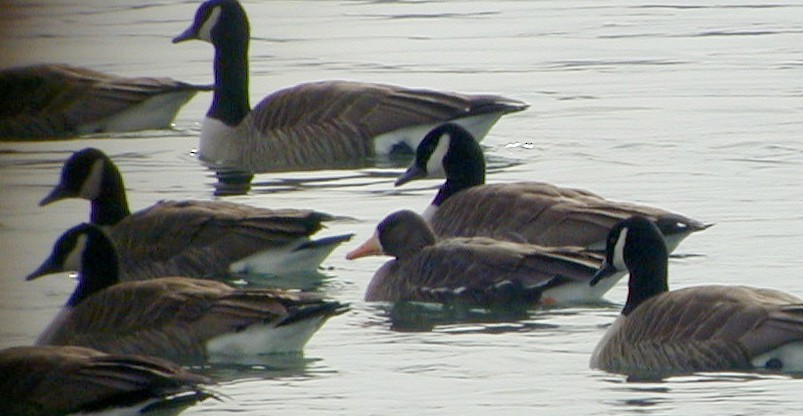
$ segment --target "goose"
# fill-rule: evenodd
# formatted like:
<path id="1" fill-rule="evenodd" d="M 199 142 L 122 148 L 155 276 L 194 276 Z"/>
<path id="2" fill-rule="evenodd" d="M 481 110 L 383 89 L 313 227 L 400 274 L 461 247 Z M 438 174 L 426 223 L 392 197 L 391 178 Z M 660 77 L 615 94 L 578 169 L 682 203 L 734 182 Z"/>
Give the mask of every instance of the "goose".
<path id="1" fill-rule="evenodd" d="M 592 285 L 611 273 L 629 272 L 628 296 L 621 313 L 593 351 L 590 362 L 591 367 L 624 374 L 667 374 L 709 371 L 763 369 L 773 371 L 803 371 L 803 299 L 777 290 L 739 286 L 716 285 L 698 286 L 669 291 L 667 280 L 667 248 L 659 230 L 652 222 L 642 216 L 634 216 L 619 223 L 612 229 L 607 239 L 606 261 L 591 281 Z"/>
<path id="2" fill-rule="evenodd" d="M 44 64 L 31 66 L 10 68 L 0 71 L 0 140 L 31 139 L 50 139 L 102 132 L 127 132 L 143 130 L 169 128 L 179 109 L 199 91 L 210 91 L 213 87 L 188 84 L 168 78 L 124 77 L 99 72 L 86 68 L 60 64 Z"/>
<path id="3" fill-rule="evenodd" d="M 235 288 L 218 281 L 175 276 L 129 282 L 119 282 L 118 264 L 114 245 L 100 228 L 91 224 L 81 224 L 69 230 L 65 240 L 55 243 L 54 251 L 68 251 L 55 257 L 76 257 L 80 259 L 79 282 L 62 310 L 36 340 L 36 345 L 77 345 L 111 353 L 152 355 L 169 359 L 187 361 L 207 360 L 218 361 L 275 353 L 300 352 L 309 339 L 330 317 L 346 312 L 349 306 L 336 301 L 325 300 L 319 294 L 268 289 Z"/>
<path id="4" fill-rule="evenodd" d="M 560 247 L 548 248 L 527 244 L 493 240 L 485 237 L 437 239 L 427 222 L 418 214 L 407 209 L 391 213 L 379 223 L 373 235 L 364 243 L 347 254 L 347 258 L 351 260 L 365 256 L 386 254 L 395 257 L 380 268 L 371 280 L 365 295 L 365 301 L 378 301 L 464 302 L 489 306 L 556 304 L 596 301 L 623 276 L 623 272 L 593 287 L 588 283 L 602 262 L 602 256 L 576 247 Z"/>
<path id="5" fill-rule="evenodd" d="M 87 348 L 64 346 L 25 346 L 10 348 L 0 351 L 0 372 L 4 377 L 0 384 L 0 414 L 8 416 L 97 415 L 124 415 L 143 414 L 159 410 L 165 415 L 177 414 L 190 405 L 214 396 L 202 387 L 212 382 L 208 378 L 191 373 L 172 363 L 152 357 L 130 355 L 110 354 Z"/>
<path id="6" fill-rule="evenodd" d="M 417 149 L 415 159 L 408 169 L 396 180 L 395 187 L 421 178 L 446 176 L 446 180 L 422 215 L 428 220 L 439 237 L 484 236 L 545 246 L 579 246 L 602 251 L 607 233 L 617 222 L 634 214 L 647 216 L 658 224 L 672 250 L 691 233 L 703 230 L 711 225 L 658 208 L 609 200 L 585 190 L 560 187 L 542 182 L 528 182 L 485 184 L 485 163 L 482 150 L 470 132 L 453 123 L 446 123 L 428 132 Z"/>
<path id="7" fill-rule="evenodd" d="M 138 280 L 169 275 L 179 275 L 202 278 L 227 278 L 233 273 L 251 275 L 298 273 L 315 270 L 337 245 L 351 238 L 351 233 L 312 240 L 308 237 L 320 229 L 323 221 L 334 219 L 329 215 L 311 210 L 285 209 L 274 210 L 221 201 L 163 201 L 131 215 L 121 173 L 108 156 L 98 149 L 86 148 L 75 153 L 66 161 L 62 169 L 60 181 L 38 205 L 43 206 L 65 198 L 83 198 L 91 201 L 91 223 L 104 227 L 114 241 L 121 259 L 122 280 Z M 45 267 L 36 272 L 43 274 L 76 269 L 76 259 L 62 264 L 65 269 Z"/>
<path id="8" fill-rule="evenodd" d="M 392 85 L 338 80 L 306 83 L 283 89 L 267 96 L 254 109 L 250 108 L 248 92 L 248 51 L 250 32 L 249 23 L 243 7 L 235 0 L 210 0 L 201 4 L 190 27 L 173 39 L 173 43 L 195 40 L 210 42 L 215 48 L 214 67 L 215 89 L 212 103 L 203 121 L 198 152 L 201 160 L 216 170 L 253 173 L 283 171 L 348 168 L 368 157 L 390 153 L 396 149 L 413 149 L 427 130 L 444 121 L 454 121 L 470 129 L 477 138 L 484 137 L 497 120 L 505 114 L 524 110 L 529 106 L 520 101 L 494 95 L 475 95 L 406 88 Z"/>

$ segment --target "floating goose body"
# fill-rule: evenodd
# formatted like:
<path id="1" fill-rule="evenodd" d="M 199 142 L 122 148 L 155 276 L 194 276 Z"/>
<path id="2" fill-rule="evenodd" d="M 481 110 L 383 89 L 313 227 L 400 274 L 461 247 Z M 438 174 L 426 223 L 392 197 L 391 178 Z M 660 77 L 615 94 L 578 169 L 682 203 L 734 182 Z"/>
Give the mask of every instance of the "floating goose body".
<path id="1" fill-rule="evenodd" d="M 0 139 L 49 139 L 101 132 L 123 132 L 169 128 L 179 109 L 199 91 L 212 90 L 210 86 L 197 86 L 165 78 L 128 78 L 98 72 L 83 68 L 57 64 L 50 64 L 0 70 Z"/>
<path id="2" fill-rule="evenodd" d="M 591 192 L 536 182 L 526 182 L 485 185 L 485 164 L 482 150 L 468 131 L 456 125 L 447 123 L 429 132 L 417 149 L 415 161 L 397 181 L 396 186 L 420 178 L 445 175 L 446 181 L 424 214 L 438 236 L 443 238 L 452 237 L 486 236 L 498 239 L 530 243 L 545 246 L 578 246 L 602 250 L 607 233 L 618 221 L 636 214 L 646 216 L 658 224 L 672 249 L 684 238 L 693 232 L 705 229 L 709 226 L 693 219 L 658 208 L 608 200 Z"/>
<path id="3" fill-rule="evenodd" d="M 82 347 L 49 347 L 16 347 L 0 351 L 0 374 L 4 375 L 0 383 L 0 414 L 5 416 L 100 415 L 138 415 L 154 409 L 171 410 L 166 415 L 178 414 L 185 408 L 212 395 L 204 390 L 202 385 L 212 383 L 208 378 L 188 372 L 176 365 L 157 358 L 131 355 L 112 355 Z"/>
<path id="4" fill-rule="evenodd" d="M 64 165 L 60 182 L 39 205 L 45 205 L 64 198 L 77 197 L 92 201 L 91 222 L 105 228 L 115 243 L 120 257 L 122 280 L 135 280 L 173 275 L 203 278 L 210 277 L 227 277 L 231 272 L 249 274 L 279 274 L 314 270 L 337 245 L 349 239 L 351 235 L 334 236 L 313 241 L 308 237 L 320 229 L 323 222 L 332 217 L 316 211 L 291 209 L 273 210 L 219 201 L 165 201 L 133 214 L 129 210 L 122 177 L 114 163 L 100 150 L 88 148 L 75 153 Z M 36 273 L 41 274 L 65 270 L 75 270 L 78 263 L 62 261 L 59 268 L 47 263 Z"/>
<path id="5" fill-rule="evenodd" d="M 201 5 L 191 26 L 174 39 L 174 43 L 195 39 L 207 41 L 215 47 L 215 91 L 212 104 L 203 122 L 199 148 L 200 158 L 216 169 L 255 172 L 343 168 L 363 165 L 367 157 L 389 153 L 397 147 L 415 148 L 424 133 L 439 123 L 450 120 L 462 124 L 481 139 L 501 116 L 528 108 L 525 103 L 494 95 L 473 95 L 413 89 L 390 85 L 343 81 L 325 81 L 302 84 L 281 90 L 266 97 L 252 110 L 249 103 L 248 90 L 248 62 L 249 24 L 244 10 L 236 0 L 210 0 Z"/>
<path id="6" fill-rule="evenodd" d="M 119 282 L 114 246 L 101 229 L 91 224 L 82 224 L 68 231 L 64 241 L 57 242 L 53 251 L 68 251 L 54 257 L 77 257 L 81 259 L 78 286 L 61 312 L 37 340 L 37 345 L 74 345 L 94 348 L 105 352 L 150 355 L 184 361 L 217 360 L 265 354 L 300 351 L 311 336 L 328 318 L 346 311 L 348 307 L 338 302 L 324 300 L 317 294 L 265 289 L 237 289 L 217 281 L 175 277 L 168 277 L 132 282 Z"/>
<path id="7" fill-rule="evenodd" d="M 369 285 L 365 297 L 369 301 L 409 301 L 464 302 L 482 305 L 519 304 L 527 305 L 564 303 L 597 300 L 623 276 L 624 272 L 593 288 L 588 284 L 603 257 L 576 247 L 546 248 L 532 245 L 501 241 L 481 237 L 449 239 L 438 241 L 424 219 L 414 212 L 405 210 L 393 213 L 380 222 L 374 235 L 362 245 L 348 254 L 349 260 L 369 255 L 387 254 L 396 257 L 378 269 Z"/>
<path id="8" fill-rule="evenodd" d="M 611 273 L 620 273 L 626 269 L 630 273 L 628 298 L 621 315 L 608 330 L 592 354 L 591 366 L 609 371 L 635 375 L 684 373 L 702 371 L 742 370 L 755 368 L 776 371 L 803 371 L 803 299 L 775 290 L 736 286 L 701 286 L 669 291 L 667 281 L 667 249 L 656 226 L 644 217 L 634 217 L 621 222 L 613 228 L 608 239 L 606 260 L 591 284 Z"/>

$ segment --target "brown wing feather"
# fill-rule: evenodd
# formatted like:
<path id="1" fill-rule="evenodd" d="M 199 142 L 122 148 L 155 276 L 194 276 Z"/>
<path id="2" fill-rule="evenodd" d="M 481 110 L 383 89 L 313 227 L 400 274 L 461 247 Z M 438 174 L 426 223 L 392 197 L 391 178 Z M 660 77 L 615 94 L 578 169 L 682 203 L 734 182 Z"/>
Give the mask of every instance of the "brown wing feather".
<path id="1" fill-rule="evenodd" d="M 220 334 L 239 331 L 253 324 L 271 322 L 279 323 L 291 317 L 295 309 L 306 304 L 322 302 L 320 298 L 314 295 L 273 290 L 237 290 L 222 283 L 213 281 L 173 277 L 119 284 L 93 295 L 77 306 L 68 320 L 54 334 L 51 344 L 85 346 L 109 352 L 150 355 L 185 360 L 201 359 L 205 357 L 205 342 Z"/>
<path id="2" fill-rule="evenodd" d="M 664 293 L 646 301 L 635 309 L 627 318 L 627 324 L 612 337 L 600 354 L 600 367 L 614 371 L 628 372 L 634 369 L 670 372 L 696 371 L 751 368 L 750 358 L 791 341 L 803 339 L 803 317 L 800 313 L 803 301 L 798 298 L 778 291 L 737 286 L 699 286 Z M 782 316 L 794 316 L 794 324 L 778 326 Z"/>
<path id="3" fill-rule="evenodd" d="M 673 214 L 665 210 L 634 204 L 611 201 L 584 190 L 558 187 L 547 183 L 528 182 L 522 183 L 481 185 L 462 191 L 451 197 L 440 208 L 431 222 L 437 235 L 444 237 L 485 235 L 499 239 L 514 241 L 522 241 L 545 246 L 586 246 L 604 240 L 612 226 L 621 220 L 638 213 L 654 220 L 661 216 Z M 507 215 L 497 215 L 503 211 Z"/>
<path id="4" fill-rule="evenodd" d="M 0 352 L 0 372 L 6 376 L 0 382 L 0 414 L 48 415 L 73 413 L 103 403 L 108 404 L 126 397 L 141 398 L 166 396 L 196 389 L 198 384 L 211 383 L 204 377 L 192 374 L 169 362 L 152 357 L 112 355 L 81 347 L 17 347 Z M 204 393 L 200 398 L 209 396 Z"/>
<path id="5" fill-rule="evenodd" d="M 174 92 L 187 91 L 188 99 L 197 91 L 211 88 L 193 85 L 166 78 L 151 78 L 147 77 L 131 78 L 116 76 L 78 67 L 56 64 L 48 64 L 0 71 L 0 137 L 17 138 L 62 136 L 76 134 L 80 125 L 94 122 L 117 113 L 157 95 Z"/>
<path id="6" fill-rule="evenodd" d="M 600 256 L 574 248 L 551 249 L 524 244 L 510 243 L 479 237 L 475 238 L 461 238 L 445 240 L 434 246 L 425 248 L 410 259 L 392 261 L 396 265 L 388 265 L 385 277 L 371 283 L 370 300 L 397 301 L 401 300 L 426 301 L 472 300 L 478 303 L 492 303 L 504 300 L 495 298 L 499 294 L 497 285 L 511 281 L 522 292 L 518 294 L 504 294 L 524 297 L 529 296 L 527 290 L 544 284 L 557 276 L 580 280 L 588 280 L 600 265 L 602 260 Z M 463 295 L 474 299 L 461 299 Z"/>
<path id="7" fill-rule="evenodd" d="M 229 156 L 244 167 L 260 171 L 273 171 L 343 167 L 354 167 L 367 163 L 364 158 L 373 155 L 373 136 L 416 125 L 431 125 L 461 117 L 496 112 L 511 112 L 526 109 L 526 104 L 493 95 L 473 95 L 409 89 L 398 86 L 341 81 L 325 81 L 302 84 L 275 92 L 258 104 L 241 124 L 243 131 L 236 135 L 238 140 L 246 140 L 237 154 Z M 263 162 L 270 155 L 270 163 Z"/>
<path id="8" fill-rule="evenodd" d="M 281 247 L 297 240 L 307 238 L 322 227 L 321 222 L 330 218 L 325 214 L 309 210 L 273 210 L 217 201 L 163 201 L 149 208 L 131 215 L 113 227 L 110 234 L 121 255 L 121 268 L 123 281 L 174 275 L 197 277 L 226 277 L 230 263 L 266 249 Z"/>

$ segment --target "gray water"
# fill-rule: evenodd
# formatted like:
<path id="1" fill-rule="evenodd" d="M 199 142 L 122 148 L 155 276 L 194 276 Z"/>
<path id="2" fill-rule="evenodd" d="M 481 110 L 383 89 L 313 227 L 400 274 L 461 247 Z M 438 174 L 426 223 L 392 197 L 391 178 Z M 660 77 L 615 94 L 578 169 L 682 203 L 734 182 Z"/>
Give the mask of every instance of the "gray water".
<path id="1" fill-rule="evenodd" d="M 344 78 L 468 92 L 497 93 L 530 102 L 530 110 L 503 118 L 483 143 L 490 158 L 503 161 L 489 176 L 489 182 L 536 180 L 589 189 L 610 198 L 661 206 L 717 225 L 684 241 L 670 264 L 670 285 L 675 288 L 706 283 L 759 285 L 803 294 L 802 188 L 803 160 L 803 2 L 797 1 L 374 1 L 254 1 L 244 3 L 252 21 L 251 88 L 253 104 L 276 88 L 310 80 Z M 526 316 L 453 316 L 394 309 L 360 300 L 371 275 L 386 259 L 343 260 L 354 243 L 339 248 L 327 262 L 317 289 L 353 305 L 353 312 L 333 319 L 309 342 L 304 358 L 276 358 L 259 367 L 214 367 L 204 370 L 219 380 L 224 399 L 198 404 L 184 414 L 449 414 L 654 414 L 699 415 L 800 414 L 800 379 L 751 373 L 699 374 L 645 384 L 587 368 L 590 351 L 617 313 L 627 291 L 623 282 L 605 296 L 612 303 L 530 311 Z M 42 260 L 61 231 L 89 217 L 87 201 L 68 201 L 44 208 L 35 206 L 57 179 L 61 162 L 74 150 L 95 145 L 110 154 L 124 173 L 132 208 L 143 208 L 161 199 L 213 198 L 215 178 L 193 158 L 201 121 L 211 98 L 208 94 L 198 96 L 179 113 L 175 130 L 45 143 L 0 143 L 0 347 L 30 344 L 73 290 L 74 282 L 64 275 L 26 282 L 21 279 Z M 211 82 L 212 46 L 200 42 L 172 45 L 169 39 L 190 24 L 197 2 L 67 1 L 18 1 L 3 6 L 0 15 L 0 65 L 63 61 L 119 74 L 166 76 L 199 83 Z M 355 232 L 361 242 L 384 215 L 398 208 L 423 209 L 439 182 L 431 180 L 394 190 L 391 179 L 401 168 L 381 166 L 372 169 L 258 175 L 251 193 L 224 199 L 258 206 L 311 208 L 356 218 L 331 224 L 321 235 Z"/>

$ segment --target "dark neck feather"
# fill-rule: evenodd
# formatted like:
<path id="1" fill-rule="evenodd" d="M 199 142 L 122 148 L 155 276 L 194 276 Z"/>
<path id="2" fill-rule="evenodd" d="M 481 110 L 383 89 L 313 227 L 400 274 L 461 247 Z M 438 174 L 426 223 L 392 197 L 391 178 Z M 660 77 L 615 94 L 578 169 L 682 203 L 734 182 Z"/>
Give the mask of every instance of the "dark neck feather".
<path id="1" fill-rule="evenodd" d="M 96 225 L 104 226 L 109 225 L 114 225 L 126 217 L 131 214 L 128 204 L 123 179 L 118 169 L 108 160 L 104 165 L 104 169 L 100 191 L 97 197 L 91 201 L 91 222 Z"/>
<path id="2" fill-rule="evenodd" d="M 248 72 L 248 52 L 249 42 L 247 28 L 246 33 L 239 36 L 235 33 L 230 33 L 215 44 L 214 72 L 215 76 L 215 87 L 212 105 L 208 111 L 207 116 L 221 121 L 230 126 L 237 126 L 250 111 L 250 106 L 248 92 L 249 77 Z M 247 21 L 243 24 L 248 25 Z"/>
<path id="3" fill-rule="evenodd" d="M 635 258 L 642 259 L 627 265 L 630 275 L 628 297 L 622 312 L 623 315 L 628 315 L 643 302 L 652 297 L 669 290 L 667 280 L 668 270 L 666 245 L 662 241 L 651 241 L 633 245 L 633 250 L 643 251 L 645 254 L 637 254 Z"/>
<path id="4" fill-rule="evenodd" d="M 465 189 L 485 183 L 485 162 L 483 152 L 479 145 L 470 134 L 455 131 L 451 136 L 451 143 L 443 162 L 447 178 L 445 183 L 440 189 L 432 203 L 434 206 L 439 206 L 453 195 Z"/>
<path id="5" fill-rule="evenodd" d="M 87 239 L 86 246 L 82 255 L 79 283 L 67 303 L 69 307 L 74 307 L 90 296 L 119 282 L 119 273 L 118 262 L 115 249 L 110 240 L 97 228 L 93 228 L 86 231 Z"/>

